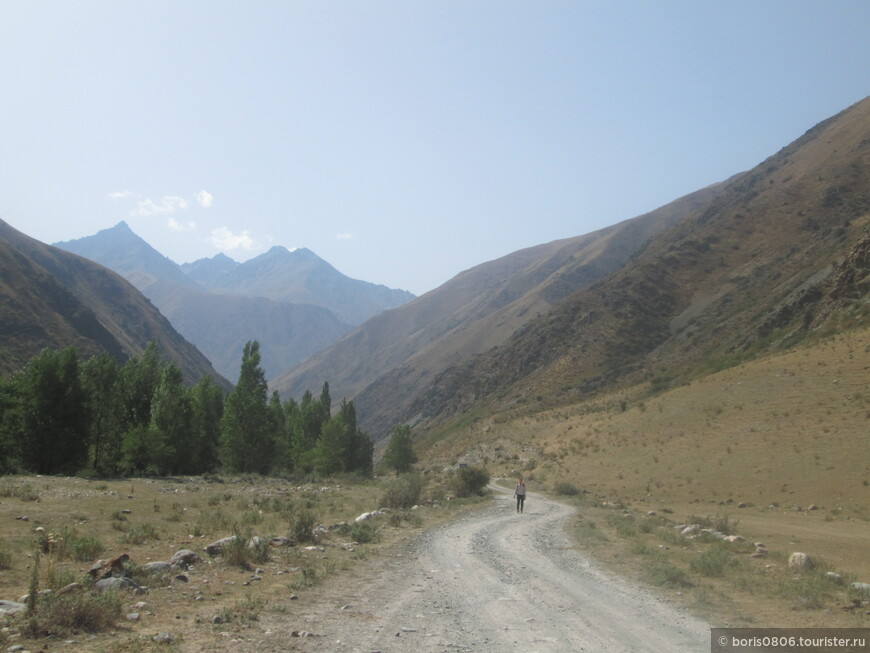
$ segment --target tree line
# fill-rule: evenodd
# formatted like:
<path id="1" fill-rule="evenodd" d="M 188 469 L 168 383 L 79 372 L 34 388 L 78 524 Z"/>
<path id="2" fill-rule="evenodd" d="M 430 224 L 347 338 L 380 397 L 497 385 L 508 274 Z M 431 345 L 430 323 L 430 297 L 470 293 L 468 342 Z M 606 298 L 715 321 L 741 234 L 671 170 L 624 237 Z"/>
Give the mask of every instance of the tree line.
<path id="1" fill-rule="evenodd" d="M 319 397 L 306 390 L 300 401 L 292 399 L 282 402 L 276 391 L 270 397 L 260 361 L 259 342 L 252 341 L 245 344 L 238 383 L 227 396 L 211 378 L 204 376 L 192 387 L 185 386 L 179 366 L 161 358 L 152 342 L 141 355 L 121 364 L 106 353 L 82 361 L 76 348 L 41 351 L 20 372 L 0 381 L 0 473 L 87 474 L 96 476 L 198 474 L 218 471 L 267 474 L 277 474 L 298 471 L 326 475 L 342 472 L 372 473 L 372 440 L 358 428 L 354 403 L 343 400 L 333 415 L 328 383 L 324 383 Z"/>

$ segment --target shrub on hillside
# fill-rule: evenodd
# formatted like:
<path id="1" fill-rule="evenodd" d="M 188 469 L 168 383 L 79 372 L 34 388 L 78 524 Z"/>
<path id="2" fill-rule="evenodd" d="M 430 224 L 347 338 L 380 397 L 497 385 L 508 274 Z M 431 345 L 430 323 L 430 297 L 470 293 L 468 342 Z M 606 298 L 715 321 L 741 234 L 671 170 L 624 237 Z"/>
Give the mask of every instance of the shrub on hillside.
<path id="1" fill-rule="evenodd" d="M 651 583 L 657 586 L 674 587 L 690 587 L 692 584 L 687 575 L 683 570 L 668 562 L 662 562 L 651 567 L 649 571 L 649 579 Z"/>
<path id="2" fill-rule="evenodd" d="M 468 497 L 474 495 L 482 495 L 484 489 L 490 481 L 490 477 L 489 472 L 482 468 L 474 467 L 463 467 L 455 471 L 451 481 L 451 487 L 456 497 Z"/>
<path id="3" fill-rule="evenodd" d="M 380 541 L 380 533 L 376 525 L 370 520 L 368 521 L 351 523 L 346 525 L 342 528 L 342 532 L 346 534 L 353 542 L 362 544 Z"/>
<path id="4" fill-rule="evenodd" d="M 316 522 L 316 518 L 314 514 L 308 510 L 300 510 L 294 517 L 290 527 L 290 538 L 297 543 L 311 542 L 315 541 L 314 529 Z"/>
<path id="5" fill-rule="evenodd" d="M 409 509 L 418 503 L 425 483 L 422 477 L 418 474 L 408 473 L 391 480 L 387 484 L 382 500 L 383 506 L 395 509 Z"/>
<path id="6" fill-rule="evenodd" d="M 53 636 L 58 637 L 65 637 L 78 632 L 96 633 L 112 628 L 121 613 L 121 603 L 115 591 L 98 594 L 84 592 L 59 595 L 48 595 L 39 599 L 35 613 L 30 616 L 25 627 L 25 633 L 31 637 Z"/>
<path id="7" fill-rule="evenodd" d="M 729 554 L 726 550 L 718 546 L 714 546 L 701 553 L 698 557 L 693 559 L 690 563 L 690 570 L 703 576 L 714 577 L 722 576 L 726 568 L 737 563 Z"/>
<path id="8" fill-rule="evenodd" d="M 581 490 L 571 483 L 566 481 L 557 482 L 554 486 L 554 493 L 565 496 L 576 496 L 580 494 Z"/>
<path id="9" fill-rule="evenodd" d="M 225 563 L 248 570 L 252 565 L 266 562 L 269 558 L 269 544 L 267 539 L 256 537 L 252 537 L 250 531 L 241 532 L 235 528 L 234 538 L 224 546 L 222 553 Z"/>

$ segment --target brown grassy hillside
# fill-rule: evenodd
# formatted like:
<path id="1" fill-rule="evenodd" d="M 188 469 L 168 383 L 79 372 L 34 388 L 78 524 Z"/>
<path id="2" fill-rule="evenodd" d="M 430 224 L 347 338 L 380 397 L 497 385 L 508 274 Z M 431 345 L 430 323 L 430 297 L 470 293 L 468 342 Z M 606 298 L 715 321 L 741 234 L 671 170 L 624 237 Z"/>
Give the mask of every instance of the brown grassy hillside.
<path id="1" fill-rule="evenodd" d="M 728 520 L 747 540 L 764 542 L 774 556 L 759 563 L 761 570 L 784 570 L 784 554 L 802 550 L 853 580 L 870 582 L 870 456 L 867 451 L 870 422 L 870 328 L 845 333 L 716 373 L 664 392 L 653 393 L 649 382 L 562 408 L 538 410 L 532 401 L 512 413 L 477 418 L 437 440 L 427 441 L 430 460 L 448 463 L 460 461 L 485 465 L 496 475 L 526 475 L 530 489 L 552 491 L 566 484 L 588 492 L 588 501 L 624 506 L 640 520 L 651 510 L 677 524 L 696 517 Z M 786 610 L 766 625 L 807 625 L 807 612 L 790 612 Z M 830 625 L 836 617 L 817 611 L 809 615 L 815 625 Z M 699 553 L 697 547 L 685 549 L 668 540 L 665 544 L 684 557 Z M 613 563 L 624 569 L 638 553 L 629 551 Z M 721 592 L 737 601 L 743 590 L 732 587 Z M 595 518 L 588 504 L 581 509 L 585 519 Z M 605 558 L 616 543 L 599 551 Z M 581 536 L 587 546 L 593 533 Z M 639 543 L 630 539 L 630 548 L 639 549 Z M 732 604 L 725 612 L 738 611 Z"/>
<path id="2" fill-rule="evenodd" d="M 328 380 L 335 396 L 354 397 L 364 428 L 378 438 L 389 432 L 420 394 L 446 368 L 503 343 L 536 316 L 547 312 L 575 291 L 599 281 L 622 267 L 648 240 L 707 203 L 715 194 L 716 187 L 709 187 L 679 199 L 652 212 L 593 233 L 527 248 L 467 270 L 437 289 L 401 307 L 376 316 L 326 350 L 314 356 L 271 385 L 284 396 L 298 396 Z"/>

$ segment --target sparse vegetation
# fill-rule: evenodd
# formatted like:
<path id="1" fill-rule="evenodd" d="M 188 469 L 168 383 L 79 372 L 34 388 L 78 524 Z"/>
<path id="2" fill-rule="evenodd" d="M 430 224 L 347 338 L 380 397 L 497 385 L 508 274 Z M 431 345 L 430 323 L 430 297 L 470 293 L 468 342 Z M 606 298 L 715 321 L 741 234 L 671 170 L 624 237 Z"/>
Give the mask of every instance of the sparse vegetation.
<path id="1" fill-rule="evenodd" d="M 382 503 L 385 507 L 406 510 L 411 508 L 419 502 L 424 486 L 424 481 L 422 476 L 418 474 L 408 473 L 387 482 L 386 489 L 382 499 Z"/>
<path id="2" fill-rule="evenodd" d="M 725 572 L 726 568 L 736 564 L 737 559 L 731 555 L 724 548 L 714 545 L 700 553 L 697 557 L 691 560 L 689 566 L 691 571 L 703 576 L 714 577 L 722 576 Z"/>
<path id="3" fill-rule="evenodd" d="M 113 627 L 121 615 L 121 601 L 115 592 L 100 593 L 78 592 L 58 596 L 46 595 L 38 600 L 35 611 L 27 618 L 23 632 L 30 638 L 53 637 L 66 637 L 78 633 L 99 633 Z"/>
<path id="4" fill-rule="evenodd" d="M 343 476 L 339 479 L 300 479 L 293 485 L 284 480 L 255 476 L 197 477 L 94 481 L 72 477 L 4 477 L 10 496 L 2 498 L 6 509 L 31 518 L 5 522 L 0 547 L 0 598 L 33 597 L 31 617 L 7 619 L 0 641 L 11 636 L 31 650 L 42 649 L 46 637 L 95 638 L 87 650 L 140 650 L 140 635 L 165 630 L 179 641 L 177 611 L 165 609 L 191 588 L 210 612 L 201 624 L 184 622 L 184 641 L 207 640 L 225 627 L 210 622 L 213 615 L 222 615 L 237 628 L 262 616 L 269 595 L 268 610 L 293 610 L 287 588 L 301 593 L 353 565 L 435 519 L 443 519 L 466 504 L 457 500 L 437 509 L 421 496 L 417 511 L 394 509 L 387 515 L 356 524 L 354 517 L 379 506 L 395 480 L 411 481 L 418 490 L 423 476 L 409 475 L 404 479 Z M 96 593 L 87 570 L 95 560 L 116 558 L 123 553 L 130 555 L 123 572 L 138 584 L 149 588 L 147 595 Z M 166 561 L 174 550 L 188 547 L 206 559 L 189 570 L 145 566 L 150 561 Z M 150 606 L 140 622 L 122 621 L 118 612 L 141 600 Z M 236 534 L 237 541 L 212 558 L 205 553 L 206 544 Z M 77 583 L 80 587 L 53 599 L 41 590 L 57 591 Z M 39 491 L 38 520 L 29 496 Z M 272 536 L 286 539 L 278 546 L 270 546 Z M 251 581 L 258 568 L 264 572 Z"/>
<path id="5" fill-rule="evenodd" d="M 689 578 L 687 573 L 670 562 L 659 562 L 651 567 L 649 573 L 649 582 L 654 585 L 662 587 L 674 587 L 681 588 L 690 587 L 693 585 Z"/>
<path id="6" fill-rule="evenodd" d="M 291 539 L 299 543 L 306 543 L 315 541 L 314 528 L 316 521 L 316 517 L 314 513 L 308 510 L 302 510 L 294 515 L 291 525 L 290 532 Z"/>
<path id="7" fill-rule="evenodd" d="M 489 472 L 482 468 L 470 466 L 471 467 L 462 467 L 454 471 L 451 482 L 451 488 L 457 497 L 467 497 L 475 495 L 481 495 L 489 482 L 490 478 Z"/>
<path id="8" fill-rule="evenodd" d="M 559 481 L 554 486 L 553 491 L 558 495 L 574 497 L 580 494 L 581 490 L 571 483 L 566 481 Z"/>

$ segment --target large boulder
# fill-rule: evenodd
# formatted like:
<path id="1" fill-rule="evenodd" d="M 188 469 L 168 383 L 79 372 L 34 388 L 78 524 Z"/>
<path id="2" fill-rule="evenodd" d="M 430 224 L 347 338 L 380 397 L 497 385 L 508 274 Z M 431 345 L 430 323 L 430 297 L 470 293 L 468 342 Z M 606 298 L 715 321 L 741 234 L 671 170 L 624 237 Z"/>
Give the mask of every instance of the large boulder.
<path id="1" fill-rule="evenodd" d="M 202 561 L 201 557 L 193 551 L 188 549 L 182 549 L 173 554 L 169 561 L 170 564 L 174 566 L 186 569 L 192 565 Z"/>
<path id="2" fill-rule="evenodd" d="M 116 591 L 123 590 L 132 592 L 138 594 L 143 594 L 146 590 L 130 578 L 122 577 L 112 577 L 98 580 L 95 584 L 95 588 L 102 592 L 113 590 Z"/>
<path id="3" fill-rule="evenodd" d="M 234 535 L 228 537 L 222 538 L 206 546 L 206 552 L 211 556 L 221 555 L 225 547 L 234 542 L 238 537 Z"/>
<path id="4" fill-rule="evenodd" d="M 167 574 L 171 572 L 173 568 L 171 563 L 164 561 L 153 561 L 142 565 L 143 571 L 158 574 Z"/>

